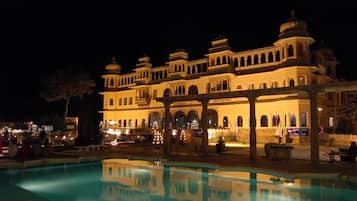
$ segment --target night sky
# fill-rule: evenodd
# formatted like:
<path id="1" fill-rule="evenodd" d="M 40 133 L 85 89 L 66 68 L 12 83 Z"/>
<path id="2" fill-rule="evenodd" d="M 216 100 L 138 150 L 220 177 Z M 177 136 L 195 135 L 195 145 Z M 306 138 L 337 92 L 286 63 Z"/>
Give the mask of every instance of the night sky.
<path id="1" fill-rule="evenodd" d="M 311 36 L 315 38 L 317 43 L 333 49 L 339 63 L 337 67 L 338 77 L 345 79 L 357 79 L 354 73 L 354 64 L 356 41 L 356 6 L 350 5 L 353 1 L 347 1 L 343 4 L 336 4 L 343 1 L 327 2 L 323 5 L 319 5 L 321 1 L 314 3 L 307 1 L 283 1 L 276 3 L 272 1 L 244 3 L 240 1 L 204 1 L 192 5 L 192 1 L 166 1 L 166 3 L 152 3 L 155 1 L 129 1 L 132 3 L 120 4 L 125 1 L 98 3 L 84 1 L 79 3 L 60 1 L 56 3 L 49 1 L 28 4 L 15 0 L 10 4 L 0 5 L 1 41 L 0 45 L 1 55 L 0 82 L 1 92 L 0 121 L 10 121 L 32 120 L 50 113 L 62 112 L 64 106 L 59 103 L 47 103 L 40 98 L 40 79 L 57 69 L 70 67 L 89 71 L 94 79 L 99 82 L 105 65 L 111 61 L 111 57 L 115 56 L 123 68 L 122 72 L 131 72 L 136 63 L 138 58 L 145 54 L 151 57 L 152 63 L 156 66 L 163 65 L 168 59 L 169 53 L 179 48 L 183 48 L 187 50 L 191 59 L 203 57 L 207 53 L 211 40 L 222 34 L 227 36 L 234 51 L 239 51 L 268 46 L 278 39 L 279 27 L 284 21 L 290 17 L 290 12 L 293 8 L 297 16 L 306 21 Z M 76 103 L 70 109 L 70 114 L 76 114 Z"/>

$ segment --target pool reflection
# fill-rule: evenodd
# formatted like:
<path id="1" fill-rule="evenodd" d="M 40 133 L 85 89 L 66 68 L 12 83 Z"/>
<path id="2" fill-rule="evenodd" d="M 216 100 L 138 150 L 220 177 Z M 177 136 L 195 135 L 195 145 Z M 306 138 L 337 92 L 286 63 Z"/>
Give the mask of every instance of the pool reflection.
<path id="1" fill-rule="evenodd" d="M 310 187 L 311 183 L 309 179 L 295 179 L 280 177 L 262 173 L 247 172 L 241 171 L 228 171 L 204 168 L 195 168 L 171 166 L 157 166 L 152 162 L 137 160 L 115 159 L 109 159 L 103 161 L 102 175 L 103 189 L 101 197 L 104 200 L 138 200 L 143 201 L 147 200 L 154 201 L 174 200 L 197 201 L 212 201 L 245 200 L 249 201 L 264 200 L 306 200 L 306 194 L 300 189 L 305 189 Z"/>

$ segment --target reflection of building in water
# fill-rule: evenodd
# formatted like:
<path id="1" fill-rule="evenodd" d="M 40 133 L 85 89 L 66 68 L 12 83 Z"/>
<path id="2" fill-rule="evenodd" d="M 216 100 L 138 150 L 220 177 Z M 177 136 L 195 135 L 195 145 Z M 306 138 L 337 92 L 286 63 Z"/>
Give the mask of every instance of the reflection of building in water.
<path id="1" fill-rule="evenodd" d="M 103 160 L 103 178 L 102 176 L 103 186 L 102 199 L 107 200 L 124 200 L 133 201 L 158 200 L 162 201 L 166 200 L 205 201 L 223 201 L 246 200 L 254 201 L 259 200 L 300 200 L 308 198 L 310 195 L 300 190 L 311 186 L 311 181 L 308 179 L 292 179 L 261 173 L 255 173 L 240 171 L 227 171 L 215 170 L 204 168 L 194 168 L 171 166 L 157 166 L 152 162 L 138 160 L 116 159 Z"/>
<path id="2" fill-rule="evenodd" d="M 163 172 L 159 167 L 153 166 L 153 162 L 141 161 L 129 161 L 125 159 L 109 159 L 103 161 L 103 167 L 102 171 L 103 175 L 102 179 L 103 183 L 104 181 L 102 198 L 106 200 L 141 200 L 139 201 L 151 200 L 147 195 L 154 196 L 159 196 L 163 195 Z"/>

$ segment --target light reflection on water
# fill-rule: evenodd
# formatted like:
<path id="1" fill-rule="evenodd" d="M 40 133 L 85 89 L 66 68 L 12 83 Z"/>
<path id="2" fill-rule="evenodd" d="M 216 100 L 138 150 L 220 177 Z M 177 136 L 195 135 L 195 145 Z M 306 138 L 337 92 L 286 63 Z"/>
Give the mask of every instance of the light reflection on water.
<path id="1" fill-rule="evenodd" d="M 242 201 L 329 201 L 355 201 L 357 194 L 357 184 L 352 182 L 346 182 L 330 179 L 324 179 L 294 178 L 280 175 L 276 176 L 262 172 L 249 172 L 240 170 L 204 168 L 162 165 L 148 161 L 120 159 L 109 159 L 99 163 L 92 163 L 72 165 L 47 167 L 0 171 L 0 185 L 13 184 L 51 201 L 65 200 L 70 201 L 90 200 L 107 201 L 231 201 L 237 200 Z M 9 191 L 16 191 L 16 188 Z"/>

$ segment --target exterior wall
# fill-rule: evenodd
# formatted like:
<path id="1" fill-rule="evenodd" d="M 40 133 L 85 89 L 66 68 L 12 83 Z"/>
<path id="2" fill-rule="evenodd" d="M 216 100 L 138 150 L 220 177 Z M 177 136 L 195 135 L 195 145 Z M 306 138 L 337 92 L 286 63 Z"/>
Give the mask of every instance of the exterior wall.
<path id="1" fill-rule="evenodd" d="M 117 127 L 129 127 L 128 120 L 134 121 L 130 128 L 143 127 L 143 119 L 148 126 L 150 113 L 157 112 L 160 116 L 161 121 L 164 116 L 164 110 L 163 103 L 157 102 L 156 98 L 163 97 L 166 91 L 170 90 L 169 96 L 189 96 L 190 87 L 197 87 L 198 94 L 210 94 L 234 91 L 309 85 L 317 82 L 322 83 L 332 80 L 323 72 L 321 65 L 311 65 L 310 60 L 310 50 L 309 45 L 315 41 L 309 36 L 290 36 L 285 38 L 281 38 L 271 46 L 257 49 L 238 52 L 233 52 L 228 44 L 228 39 L 218 39 L 212 42 L 212 46 L 205 58 L 194 60 L 189 60 L 188 55 L 183 49 L 170 54 L 167 65 L 152 68 L 149 57 L 140 58 L 134 73 L 120 75 L 120 73 L 108 73 L 104 75 L 105 88 L 103 92 L 103 122 L 107 123 L 111 120 L 121 122 Z M 277 129 L 284 129 L 286 134 L 288 128 L 310 128 L 310 104 L 307 94 L 290 94 L 286 95 L 260 96 L 256 103 L 257 137 L 258 143 L 272 140 Z M 234 135 L 238 138 L 249 142 L 249 103 L 247 98 L 233 98 L 209 100 L 208 109 L 216 111 L 218 119 L 217 128 L 229 129 L 229 135 Z M 184 112 L 186 120 L 189 112 L 195 110 L 201 120 L 202 105 L 197 101 L 188 101 L 186 102 L 176 102 L 171 105 L 170 110 L 173 119 L 178 111 Z M 281 122 L 277 125 L 273 125 L 272 120 L 274 115 L 278 115 Z M 268 118 L 268 125 L 261 127 L 261 120 L 264 115 Z M 243 125 L 238 128 L 237 121 L 238 116 L 242 116 Z M 222 121 L 225 117 L 228 121 L 226 127 Z M 117 67 L 112 64 L 111 69 L 121 69 Z M 332 64 L 328 68 L 336 68 Z M 114 79 L 114 84 L 111 84 L 111 79 Z M 306 119 L 301 119 L 303 113 Z M 294 114 L 296 120 L 291 120 Z M 319 58 L 323 60 L 323 53 Z M 122 123 L 126 120 L 126 126 Z M 321 72 L 317 76 L 316 72 Z M 128 103 L 130 98 L 132 102 Z"/>

